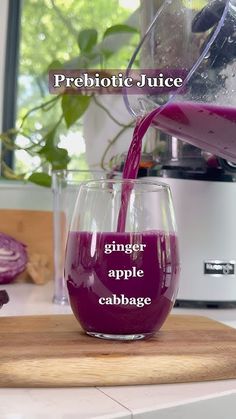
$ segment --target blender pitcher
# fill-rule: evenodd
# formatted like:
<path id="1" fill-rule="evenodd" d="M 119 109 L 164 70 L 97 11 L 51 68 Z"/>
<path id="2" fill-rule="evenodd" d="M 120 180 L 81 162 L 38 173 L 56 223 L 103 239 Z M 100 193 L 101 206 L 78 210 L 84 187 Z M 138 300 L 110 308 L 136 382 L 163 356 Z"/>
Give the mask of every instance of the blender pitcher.
<path id="1" fill-rule="evenodd" d="M 236 62 L 236 0 L 199 1 L 195 0 L 167 0 L 163 2 L 158 1 L 143 3 L 144 22 L 149 13 L 154 13 L 156 5 L 158 9 L 156 15 L 131 59 L 127 74 L 129 73 L 138 59 L 145 73 L 152 69 L 159 74 L 163 73 L 172 72 L 175 76 L 179 74 L 183 80 L 183 87 L 167 90 L 155 89 L 152 94 L 151 89 L 142 91 L 137 95 L 130 95 L 127 89 L 125 96 L 126 104 L 133 115 L 143 117 L 144 122 L 143 126 L 150 124 L 167 134 L 188 142 L 193 145 L 228 160 L 236 161 L 236 143 L 235 139 L 236 107 L 235 82 Z"/>

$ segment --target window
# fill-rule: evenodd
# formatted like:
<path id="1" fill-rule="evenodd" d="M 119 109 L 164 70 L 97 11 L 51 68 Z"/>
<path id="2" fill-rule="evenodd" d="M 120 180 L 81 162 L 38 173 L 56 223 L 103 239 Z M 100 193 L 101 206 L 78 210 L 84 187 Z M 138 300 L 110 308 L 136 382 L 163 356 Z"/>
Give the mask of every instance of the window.
<path id="1" fill-rule="evenodd" d="M 137 26 L 138 18 L 133 16 L 139 5 L 139 0 L 23 0 L 21 10 L 19 60 L 17 86 L 16 119 L 17 129 L 21 125 L 21 132 L 14 140 L 19 149 L 14 151 L 14 168 L 19 175 L 36 170 L 47 170 L 37 153 L 37 144 L 44 144 L 45 136 L 57 125 L 61 117 L 61 106 L 59 102 L 52 108 L 54 98 L 48 94 L 48 69 L 52 64 L 56 67 L 68 65 L 75 69 L 78 62 L 78 57 L 80 53 L 78 43 L 78 33 L 85 28 L 94 28 L 98 33 L 98 45 L 102 40 L 102 35 L 107 28 L 113 25 L 125 23 Z M 86 169 L 86 162 L 84 156 L 84 144 L 81 120 L 69 129 L 62 122 L 56 135 L 58 136 L 58 146 L 67 148 L 70 158 L 69 169 L 78 167 Z M 119 42 L 116 53 L 107 55 L 105 64 L 106 68 L 126 68 L 139 36 L 138 33 L 128 37 L 129 41 L 122 44 L 122 34 Z M 38 109 L 39 104 L 49 102 L 48 106 Z M 22 120 L 28 112 L 27 116 L 22 126 Z M 12 1 L 11 8 L 15 7 Z M 98 60 L 97 67 L 101 64 Z"/>

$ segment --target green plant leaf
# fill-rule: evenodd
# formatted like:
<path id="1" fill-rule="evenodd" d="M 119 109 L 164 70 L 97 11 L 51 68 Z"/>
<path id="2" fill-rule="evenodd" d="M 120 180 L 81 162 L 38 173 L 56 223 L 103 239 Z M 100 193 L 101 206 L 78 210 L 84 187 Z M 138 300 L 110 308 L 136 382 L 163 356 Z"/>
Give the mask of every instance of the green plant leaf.
<path id="1" fill-rule="evenodd" d="M 33 183 L 38 185 L 47 187 L 51 187 L 51 176 L 45 173 L 34 173 L 28 178 L 28 182 L 29 181 Z"/>
<path id="2" fill-rule="evenodd" d="M 45 145 L 42 148 L 38 153 L 46 159 L 46 161 L 50 163 L 53 170 L 55 170 L 66 169 L 70 160 L 70 158 L 66 149 L 58 147 L 56 144 L 55 138 L 53 136 L 51 132 L 46 139 Z"/>
<path id="3" fill-rule="evenodd" d="M 97 30 L 95 29 L 84 29 L 79 32 L 78 39 L 78 44 L 81 51 L 82 52 L 84 53 L 88 53 L 92 51 L 93 47 L 97 44 L 98 34 Z"/>
<path id="4" fill-rule="evenodd" d="M 63 68 L 63 64 L 59 61 L 57 60 L 53 60 L 55 61 L 51 62 L 47 69 L 47 71 L 54 70 L 58 70 Z"/>
<path id="5" fill-rule="evenodd" d="M 66 123 L 67 128 L 69 128 L 84 114 L 88 107 L 90 103 L 91 98 L 90 96 L 74 95 L 64 95 L 62 98 L 62 106 L 63 116 Z"/>
<path id="6" fill-rule="evenodd" d="M 46 147 L 53 147 L 57 145 L 58 141 L 57 139 L 57 142 L 55 136 L 56 132 L 56 128 L 54 126 L 45 136 L 45 146 L 38 152 L 40 153 Z"/>
<path id="7" fill-rule="evenodd" d="M 139 32 L 137 28 L 124 24 L 118 24 L 110 27 L 104 32 L 103 39 L 111 35 L 114 35 L 122 33 L 137 33 Z"/>
<path id="8" fill-rule="evenodd" d="M 47 154 L 47 161 L 51 163 L 52 167 L 53 170 L 57 170 L 66 169 L 70 160 L 67 149 L 56 147 L 54 149 L 49 151 Z"/>
<path id="9" fill-rule="evenodd" d="M 53 170 L 55 170 L 66 169 L 70 160 L 70 158 L 66 149 L 55 146 L 50 147 L 50 146 L 45 145 L 40 152 L 40 155 L 43 155 L 46 160 L 50 163 Z"/>

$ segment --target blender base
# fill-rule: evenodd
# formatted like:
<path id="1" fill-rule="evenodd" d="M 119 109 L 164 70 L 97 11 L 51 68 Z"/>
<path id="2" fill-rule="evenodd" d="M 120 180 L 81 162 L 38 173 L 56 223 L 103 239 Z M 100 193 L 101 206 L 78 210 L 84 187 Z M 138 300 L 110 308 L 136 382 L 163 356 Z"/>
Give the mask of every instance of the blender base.
<path id="1" fill-rule="evenodd" d="M 236 307 L 236 210 L 236 182 L 203 181 L 174 178 L 147 177 L 150 179 L 156 179 L 161 180 L 170 185 L 172 191 L 177 221 L 181 264 L 180 285 L 176 304 L 181 307 L 226 308 Z M 211 272 L 206 271 L 208 263 L 216 270 Z M 221 270 L 220 265 L 225 266 L 225 271 Z"/>

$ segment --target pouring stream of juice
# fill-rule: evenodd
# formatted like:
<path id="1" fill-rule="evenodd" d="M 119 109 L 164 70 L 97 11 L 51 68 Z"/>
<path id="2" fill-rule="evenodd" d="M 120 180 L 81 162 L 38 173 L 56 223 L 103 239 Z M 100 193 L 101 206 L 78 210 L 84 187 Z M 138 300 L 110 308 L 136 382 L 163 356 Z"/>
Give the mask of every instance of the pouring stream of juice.
<path id="1" fill-rule="evenodd" d="M 212 153 L 225 159 L 236 163 L 236 108 L 220 106 L 206 103 L 180 102 L 174 102 L 169 104 L 161 110 L 158 108 L 138 120 L 135 127 L 133 137 L 126 160 L 123 173 L 123 179 L 136 179 L 140 162 L 142 146 L 142 140 L 150 125 L 154 124 L 159 130 L 188 142 L 195 146 Z M 121 202 L 121 206 L 118 219 L 117 232 L 125 232 L 126 215 L 129 203 L 129 199 L 132 189 L 132 185 L 126 185 L 122 187 Z"/>

